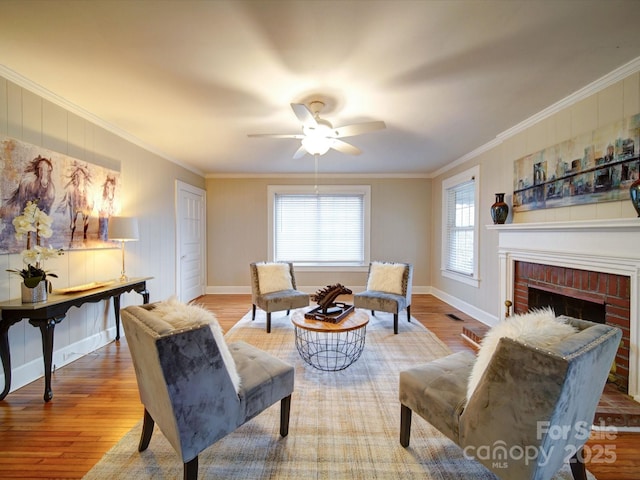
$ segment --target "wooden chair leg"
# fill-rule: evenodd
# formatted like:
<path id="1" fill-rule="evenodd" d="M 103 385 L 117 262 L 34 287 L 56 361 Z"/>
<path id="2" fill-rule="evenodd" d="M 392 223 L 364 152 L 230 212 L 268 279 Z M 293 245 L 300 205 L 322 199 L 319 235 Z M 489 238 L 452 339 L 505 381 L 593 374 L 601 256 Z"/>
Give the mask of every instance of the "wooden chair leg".
<path id="1" fill-rule="evenodd" d="M 288 434 L 290 413 L 291 395 L 289 395 L 281 400 L 280 425 L 280 435 L 285 438 Z"/>
<path id="2" fill-rule="evenodd" d="M 586 467 L 584 461 L 584 456 L 583 447 L 579 448 L 569 462 L 571 470 L 574 480 L 587 480 Z"/>
<path id="3" fill-rule="evenodd" d="M 183 480 L 197 480 L 198 472 L 198 456 L 188 462 L 184 463 L 184 467 Z"/>
<path id="4" fill-rule="evenodd" d="M 412 410 L 405 406 L 401 404 L 401 415 L 400 438 L 400 444 L 404 447 L 408 447 L 410 442 L 410 435 L 412 415 Z"/>
<path id="5" fill-rule="evenodd" d="M 394 334 L 398 334 L 398 315 L 396 312 L 394 315 Z"/>
<path id="6" fill-rule="evenodd" d="M 252 309 L 252 321 L 255 320 L 256 310 L 256 306 L 257 305 L 253 304 Z"/>
<path id="7" fill-rule="evenodd" d="M 407 318 L 408 322 L 411 322 L 411 319 L 410 306 L 407 306 L 406 308 L 407 314 Z"/>
<path id="8" fill-rule="evenodd" d="M 266 325 L 266 332 L 269 333 L 271 332 L 271 313 L 269 312 L 267 312 L 266 317 L 267 322 Z"/>
<path id="9" fill-rule="evenodd" d="M 141 437 L 139 442 L 138 451 L 140 452 L 144 451 L 148 447 L 153 431 L 155 422 L 145 407 L 144 414 L 142 432 Z"/>

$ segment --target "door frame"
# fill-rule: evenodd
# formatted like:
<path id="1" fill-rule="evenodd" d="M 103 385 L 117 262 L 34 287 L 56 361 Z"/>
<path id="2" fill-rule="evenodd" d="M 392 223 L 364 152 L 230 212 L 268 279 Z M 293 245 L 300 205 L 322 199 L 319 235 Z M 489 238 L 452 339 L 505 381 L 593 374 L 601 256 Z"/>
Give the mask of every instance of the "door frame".
<path id="1" fill-rule="evenodd" d="M 176 229 L 176 262 L 175 266 L 176 272 L 176 297 L 182 301 L 182 286 L 181 263 L 182 252 L 181 251 L 182 219 L 180 209 L 180 200 L 181 192 L 185 191 L 191 193 L 202 196 L 203 201 L 203 208 L 201 220 L 201 238 L 202 242 L 201 247 L 201 290 L 200 295 L 206 294 L 207 280 L 207 243 L 206 220 L 207 207 L 206 202 L 206 190 L 200 188 L 179 180 L 175 180 L 175 207 Z"/>

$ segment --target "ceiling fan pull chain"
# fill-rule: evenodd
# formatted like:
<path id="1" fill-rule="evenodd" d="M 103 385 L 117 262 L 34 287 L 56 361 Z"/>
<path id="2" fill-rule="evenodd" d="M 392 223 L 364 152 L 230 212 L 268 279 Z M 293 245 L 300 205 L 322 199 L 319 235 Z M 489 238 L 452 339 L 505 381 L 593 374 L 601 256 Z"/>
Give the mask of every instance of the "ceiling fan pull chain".
<path id="1" fill-rule="evenodd" d="M 315 170 L 315 174 L 314 179 L 315 182 L 314 189 L 317 196 L 319 193 L 317 178 L 318 176 L 318 159 L 319 155 L 317 154 L 314 155 Z"/>

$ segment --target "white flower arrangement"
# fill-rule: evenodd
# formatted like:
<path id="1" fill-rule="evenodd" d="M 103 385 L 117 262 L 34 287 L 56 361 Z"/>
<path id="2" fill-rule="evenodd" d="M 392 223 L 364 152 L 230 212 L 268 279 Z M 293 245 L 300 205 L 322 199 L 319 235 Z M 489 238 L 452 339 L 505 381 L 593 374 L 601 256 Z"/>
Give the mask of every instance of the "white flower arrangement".
<path id="1" fill-rule="evenodd" d="M 44 270 L 42 266 L 43 261 L 63 254 L 62 249 L 56 249 L 52 247 L 42 247 L 40 244 L 42 238 L 49 238 L 53 235 L 52 224 L 52 219 L 38 207 L 38 200 L 34 201 L 28 201 L 21 215 L 15 217 L 12 222 L 16 232 L 15 236 L 18 241 L 22 241 L 26 235 L 26 249 L 21 252 L 23 259 L 23 263 L 28 266 L 20 270 L 14 269 L 9 269 L 8 271 L 20 275 L 23 279 L 26 286 L 32 288 L 36 286 L 39 282 L 46 279 L 47 275 L 58 278 L 56 274 L 50 273 Z M 32 234 L 35 238 L 35 245 L 32 246 Z"/>

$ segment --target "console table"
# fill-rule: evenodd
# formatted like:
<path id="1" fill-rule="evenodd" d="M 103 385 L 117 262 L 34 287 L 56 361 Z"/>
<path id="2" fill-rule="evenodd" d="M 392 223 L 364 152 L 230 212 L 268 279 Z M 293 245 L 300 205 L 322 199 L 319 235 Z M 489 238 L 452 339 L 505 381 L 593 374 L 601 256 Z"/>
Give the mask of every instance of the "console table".
<path id="1" fill-rule="evenodd" d="M 0 302 L 0 359 L 2 360 L 5 383 L 4 389 L 0 395 L 0 400 L 4 399 L 9 392 L 11 384 L 11 361 L 8 337 L 8 331 L 11 326 L 23 319 L 28 319 L 29 323 L 41 331 L 44 362 L 44 370 L 45 382 L 44 401 L 48 402 L 53 396 L 51 385 L 51 373 L 55 325 L 64 319 L 68 310 L 72 307 L 78 307 L 86 303 L 93 303 L 113 297 L 114 310 L 116 323 L 116 340 L 120 339 L 120 295 L 126 292 L 134 291 L 142 295 L 144 304 L 149 303 L 149 293 L 146 288 L 146 281 L 154 277 L 142 277 L 121 281 L 117 280 L 105 286 L 85 291 L 63 294 L 50 294 L 47 301 L 35 303 L 24 303 L 19 299 Z"/>

